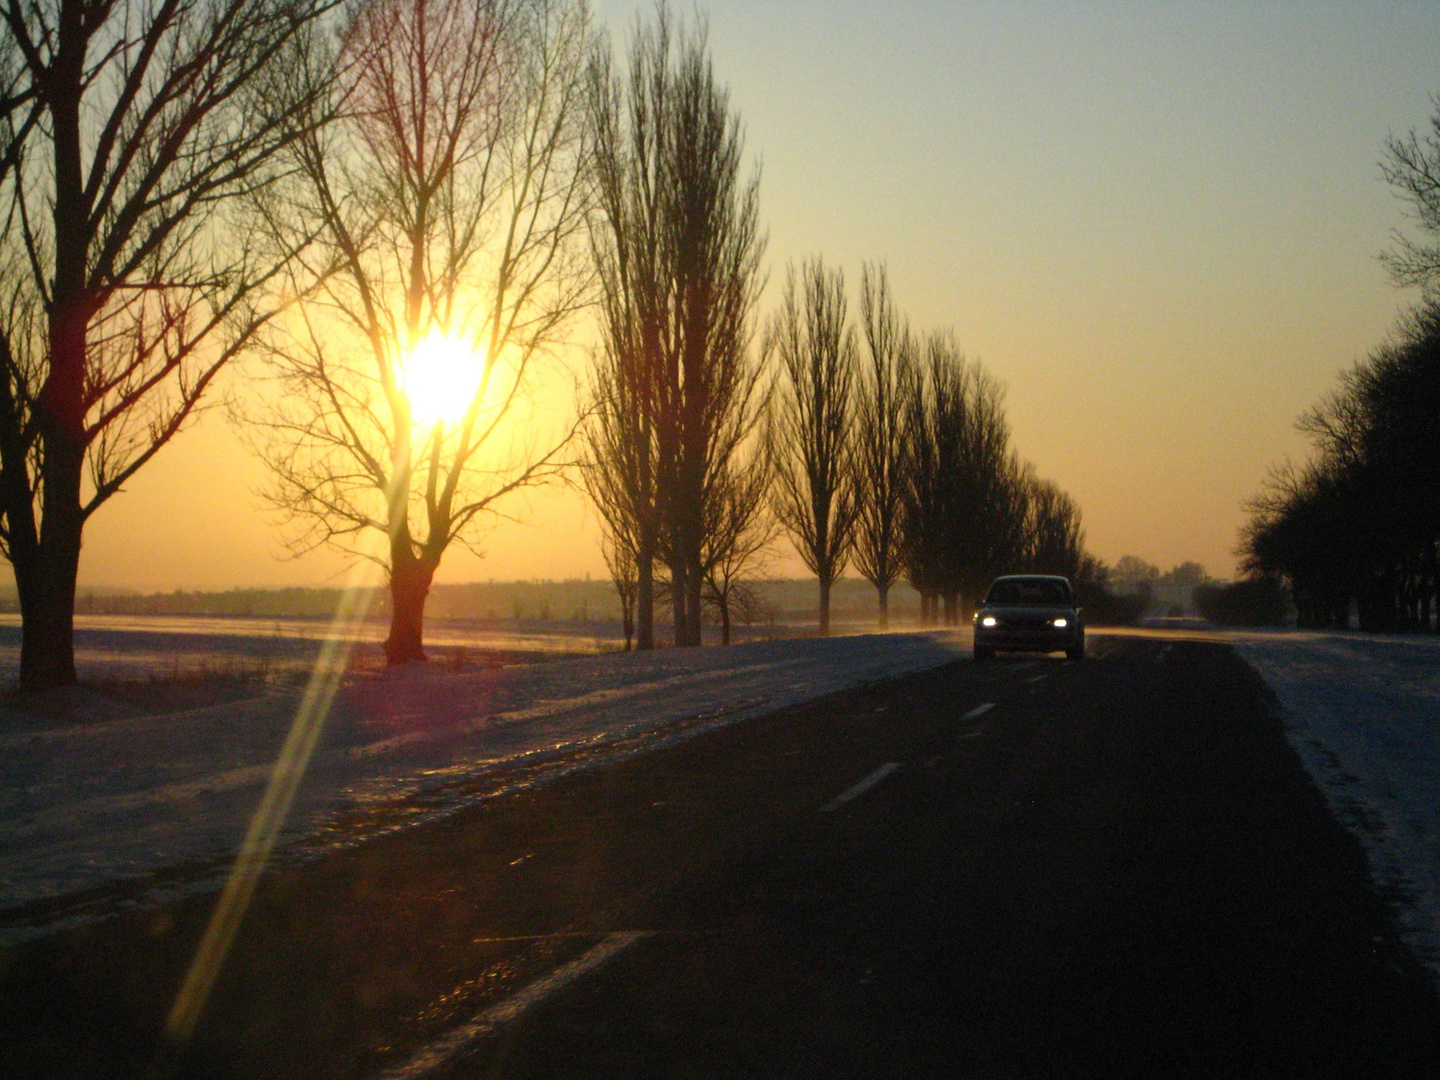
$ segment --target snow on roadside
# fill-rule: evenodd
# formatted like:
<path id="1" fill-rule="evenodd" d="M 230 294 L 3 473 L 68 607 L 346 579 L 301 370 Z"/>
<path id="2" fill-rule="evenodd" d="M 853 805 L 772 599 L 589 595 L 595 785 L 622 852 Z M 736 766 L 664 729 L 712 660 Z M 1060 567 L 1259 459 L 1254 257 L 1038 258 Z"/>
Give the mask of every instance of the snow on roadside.
<path id="1" fill-rule="evenodd" d="M 1285 708 L 1288 736 L 1339 818 L 1364 844 L 1376 882 L 1395 908 L 1407 940 L 1430 969 L 1440 977 L 1440 639 L 1296 632 L 1236 635 L 1234 648 L 1266 681 Z"/>
<path id="2" fill-rule="evenodd" d="M 307 857 L 445 814 L 502 789 L 486 778 L 526 765 L 532 778 L 599 764 L 861 684 L 940 666 L 960 656 L 960 636 L 940 631 L 749 643 L 729 647 L 595 656 L 455 675 L 432 667 L 351 679 L 337 699 L 281 840 L 289 852 Z M 296 694 L 277 696 L 162 716 L 0 735 L 0 945 L 41 935 L 67 925 L 215 883 L 235 853 L 296 709 Z"/>

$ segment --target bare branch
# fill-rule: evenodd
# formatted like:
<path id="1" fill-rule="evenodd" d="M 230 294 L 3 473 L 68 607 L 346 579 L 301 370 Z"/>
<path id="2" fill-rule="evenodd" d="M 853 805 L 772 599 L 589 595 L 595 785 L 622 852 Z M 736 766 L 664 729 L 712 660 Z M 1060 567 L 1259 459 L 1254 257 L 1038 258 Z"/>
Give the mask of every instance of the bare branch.
<path id="1" fill-rule="evenodd" d="M 268 373 L 277 388 L 261 422 L 271 438 L 262 451 L 276 483 L 268 495 L 300 539 L 350 545 L 361 526 L 385 532 L 395 616 L 387 652 L 396 662 L 420 658 L 424 597 L 450 544 L 473 545 L 506 496 L 558 475 L 573 428 L 538 448 L 518 424 L 539 376 L 564 349 L 568 322 L 588 301 L 591 275 L 580 240 L 589 198 L 589 164 L 581 97 L 591 34 L 581 0 L 373 0 L 352 10 L 332 46 L 338 123 L 294 141 L 288 204 L 272 207 L 271 225 L 281 238 L 314 231 L 322 257 L 294 268 L 304 315 L 270 335 Z M 436 335 L 465 345 L 474 356 L 473 389 L 449 418 L 419 417 L 406 391 L 406 362 L 417 345 Z"/>

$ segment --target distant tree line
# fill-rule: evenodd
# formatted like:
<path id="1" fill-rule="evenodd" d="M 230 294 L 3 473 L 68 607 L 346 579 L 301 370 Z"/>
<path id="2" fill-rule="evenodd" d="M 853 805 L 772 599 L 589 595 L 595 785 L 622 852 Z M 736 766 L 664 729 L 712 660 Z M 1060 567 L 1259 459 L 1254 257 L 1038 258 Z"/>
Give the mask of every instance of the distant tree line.
<path id="1" fill-rule="evenodd" d="M 426 619 L 490 623 L 498 631 L 529 622 L 595 624 L 596 632 L 608 633 L 623 618 L 619 600 L 610 579 L 556 579 L 438 583 L 432 588 Z M 82 587 L 76 597 L 76 615 L 141 616 L 189 616 L 246 619 L 331 619 L 344 589 L 312 587 L 241 588 L 221 590 L 168 590 L 156 592 Z M 815 584 L 813 578 L 764 578 L 750 580 L 753 602 L 742 611 L 737 607 L 735 628 L 784 632 L 814 616 Z M 874 616 L 874 593 L 867 581 L 848 576 L 835 582 L 831 603 L 836 616 L 853 622 Z M 892 614 L 912 624 L 919 616 L 919 597 L 902 581 L 891 595 Z M 372 590 L 366 617 L 373 621 L 389 621 L 389 591 L 380 585 Z M 15 588 L 0 586 L 0 613 L 18 612 Z M 707 641 L 718 638 L 718 612 L 707 616 Z"/>
<path id="2" fill-rule="evenodd" d="M 1157 566 L 1133 555 L 1125 555 L 1104 571 L 1104 580 L 1112 594 L 1097 599 L 1096 606 L 1104 608 L 1110 621 L 1121 624 L 1133 622 L 1148 611 L 1157 610 L 1163 614 L 1176 614 L 1174 600 L 1177 595 L 1187 599 L 1206 620 L 1218 626 L 1243 627 L 1271 627 L 1285 625 L 1290 617 L 1288 594 L 1277 580 L 1266 577 L 1227 582 L 1211 579 L 1201 564 L 1191 561 L 1179 563 L 1163 574 Z"/>
<path id="3" fill-rule="evenodd" d="M 1229 583 L 1204 583 L 1195 587 L 1192 597 L 1202 617 L 1217 626 L 1234 627 L 1276 627 L 1286 625 L 1289 617 L 1289 603 L 1285 589 L 1276 578 L 1263 576 Z"/>
<path id="4" fill-rule="evenodd" d="M 1383 176 L 1406 205 L 1419 237 L 1397 232 L 1382 257 L 1397 284 L 1421 288 L 1421 304 L 1403 316 L 1393 335 L 1364 361 L 1340 376 L 1338 386 L 1297 422 L 1314 447 L 1308 462 L 1274 468 L 1262 491 L 1252 500 L 1240 552 L 1250 574 L 1288 584 L 1301 626 L 1347 627 L 1353 610 L 1362 629 L 1440 632 L 1437 592 L 1440 548 L 1440 97 L 1427 131 L 1387 139 Z"/>
<path id="5" fill-rule="evenodd" d="M 1372 630 L 1436 630 L 1437 547 L 1440 543 L 1440 306 L 1432 302 L 1406 317 L 1394 337 L 1367 360 L 1341 375 L 1338 388 L 1301 418 L 1298 427 L 1309 436 L 1315 451 L 1306 463 L 1275 468 L 1261 493 L 1252 501 L 1241 552 L 1246 569 L 1255 576 L 1277 578 L 1290 586 L 1300 626 L 1348 627 L 1353 608 L 1362 628 Z"/>

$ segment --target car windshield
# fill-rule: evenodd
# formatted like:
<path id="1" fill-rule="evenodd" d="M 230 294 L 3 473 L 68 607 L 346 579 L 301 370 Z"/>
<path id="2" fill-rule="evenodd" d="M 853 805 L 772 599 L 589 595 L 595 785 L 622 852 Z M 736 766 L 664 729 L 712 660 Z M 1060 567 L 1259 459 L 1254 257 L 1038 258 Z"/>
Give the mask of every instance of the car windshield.
<path id="1" fill-rule="evenodd" d="M 1070 594 L 1067 584 L 1063 580 L 1038 578 L 1010 578 L 994 581 L 986 600 L 986 604 L 1048 606 L 1064 606 L 1070 603 Z"/>

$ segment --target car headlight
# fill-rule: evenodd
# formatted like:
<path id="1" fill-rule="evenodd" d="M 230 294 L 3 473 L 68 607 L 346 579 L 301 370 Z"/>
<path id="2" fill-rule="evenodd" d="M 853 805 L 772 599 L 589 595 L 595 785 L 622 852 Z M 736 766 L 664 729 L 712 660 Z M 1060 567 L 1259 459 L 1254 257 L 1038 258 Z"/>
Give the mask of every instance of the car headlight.
<path id="1" fill-rule="evenodd" d="M 992 616 L 984 616 L 980 621 L 981 625 L 985 627 L 993 627 L 999 624 L 996 618 Z"/>
<path id="2" fill-rule="evenodd" d="M 1069 620 L 1064 617 L 1060 617 L 1053 619 L 1051 625 L 1057 628 L 1067 628 L 1069 625 Z"/>

